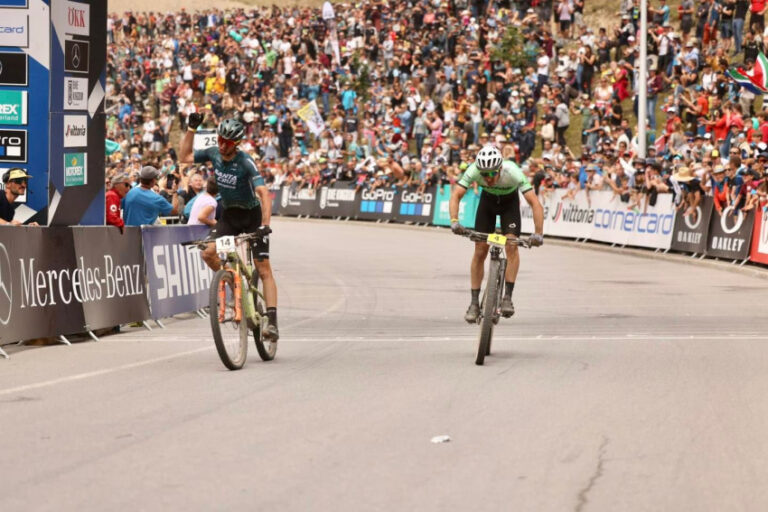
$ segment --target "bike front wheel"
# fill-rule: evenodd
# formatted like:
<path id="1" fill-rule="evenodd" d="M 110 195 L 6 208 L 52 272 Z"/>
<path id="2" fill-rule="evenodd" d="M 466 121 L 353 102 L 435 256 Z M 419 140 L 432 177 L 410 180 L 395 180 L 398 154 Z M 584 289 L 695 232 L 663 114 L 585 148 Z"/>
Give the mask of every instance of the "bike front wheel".
<path id="1" fill-rule="evenodd" d="M 242 299 L 240 295 L 242 288 L 236 285 L 235 277 L 232 271 L 227 269 L 221 269 L 214 275 L 209 294 L 210 314 L 211 327 L 216 348 L 222 363 L 230 370 L 237 370 L 242 368 L 246 360 L 247 354 L 248 334 L 247 323 L 242 311 Z"/>
<path id="2" fill-rule="evenodd" d="M 498 305 L 498 295 L 500 267 L 500 261 L 491 260 L 482 306 L 482 317 L 476 357 L 476 365 L 483 365 L 485 357 L 489 354 L 494 327 L 494 319 Z"/>
<path id="3" fill-rule="evenodd" d="M 270 361 L 274 359 L 276 355 L 277 346 L 277 342 L 265 339 L 263 335 L 262 325 L 258 325 L 252 329 L 257 351 L 263 361 Z M 253 298 L 256 311 L 260 320 L 266 316 L 266 306 L 263 299 L 263 288 L 262 281 L 258 280 L 256 287 L 253 288 Z M 254 277 L 255 282 L 258 278 Z M 255 292 L 258 290 L 261 294 Z"/>

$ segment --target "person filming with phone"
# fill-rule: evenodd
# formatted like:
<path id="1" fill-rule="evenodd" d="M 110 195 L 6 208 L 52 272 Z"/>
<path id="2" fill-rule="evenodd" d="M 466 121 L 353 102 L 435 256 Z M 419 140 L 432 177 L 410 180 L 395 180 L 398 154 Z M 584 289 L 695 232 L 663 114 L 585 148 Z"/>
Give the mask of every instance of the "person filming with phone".
<path id="1" fill-rule="evenodd" d="M 149 166 L 144 166 L 139 173 L 139 186 L 131 189 L 123 199 L 124 222 L 126 226 L 132 226 L 151 225 L 155 223 L 160 215 L 165 216 L 178 214 L 179 208 L 179 199 L 177 190 L 178 184 L 174 183 L 170 191 L 172 202 L 170 203 L 160 195 L 153 190 L 159 178 L 160 174 L 156 168 Z"/>

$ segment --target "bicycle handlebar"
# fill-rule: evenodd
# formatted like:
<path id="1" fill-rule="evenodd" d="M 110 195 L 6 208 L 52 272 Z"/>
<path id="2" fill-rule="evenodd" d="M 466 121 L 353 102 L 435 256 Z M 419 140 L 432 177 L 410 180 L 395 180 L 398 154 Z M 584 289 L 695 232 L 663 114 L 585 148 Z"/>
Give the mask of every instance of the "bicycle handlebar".
<path id="1" fill-rule="evenodd" d="M 187 241 L 188 242 L 183 242 L 179 245 L 185 246 L 194 245 L 202 248 L 206 246 L 211 243 L 215 243 L 217 239 L 213 238 L 206 238 L 206 239 Z M 253 239 L 261 237 L 262 235 L 255 233 L 244 233 L 246 234 L 237 235 L 235 238 L 237 242 L 249 241 Z"/>
<path id="2" fill-rule="evenodd" d="M 468 229 L 465 228 L 465 233 L 459 233 L 459 235 L 468 238 L 474 242 L 488 242 L 489 233 L 484 233 Z M 507 238 L 506 245 L 515 246 L 520 246 L 526 248 L 531 248 L 530 242 L 526 239 L 520 238 Z"/>

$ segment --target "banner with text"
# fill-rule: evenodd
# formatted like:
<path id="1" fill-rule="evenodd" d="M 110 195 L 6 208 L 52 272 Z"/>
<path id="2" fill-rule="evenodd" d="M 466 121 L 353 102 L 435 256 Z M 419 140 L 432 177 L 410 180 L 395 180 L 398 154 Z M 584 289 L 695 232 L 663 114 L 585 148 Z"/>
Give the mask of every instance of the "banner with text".
<path id="1" fill-rule="evenodd" d="M 758 207 L 755 215 L 750 256 L 750 260 L 768 265 L 768 211 Z"/>
<path id="2" fill-rule="evenodd" d="M 436 186 L 426 187 L 423 193 L 415 191 L 399 189 L 395 198 L 393 216 L 394 220 L 401 222 L 430 223 L 432 219 L 436 197 Z"/>
<path id="3" fill-rule="evenodd" d="M 151 318 L 158 319 L 199 309 L 208 305 L 208 292 L 213 274 L 202 259 L 199 249 L 193 246 L 182 246 L 181 243 L 206 238 L 210 229 L 206 226 L 193 226 L 182 225 L 159 227 L 142 227 L 142 233 L 144 256 L 146 262 Z"/>
<path id="4" fill-rule="evenodd" d="M 449 204 L 451 192 L 450 187 L 439 185 L 436 190 L 434 211 L 432 223 L 441 226 L 450 226 L 450 219 Z M 459 205 L 459 221 L 461 225 L 470 229 L 474 228 L 475 217 L 480 196 L 471 190 L 467 190 Z"/>
<path id="5" fill-rule="evenodd" d="M 292 191 L 290 186 L 284 186 L 281 191 L 280 200 L 280 206 L 279 211 L 280 215 L 317 215 L 317 210 L 316 204 L 318 199 L 316 190 L 309 188 L 304 188 Z"/>
<path id="6" fill-rule="evenodd" d="M 678 210 L 676 217 L 671 249 L 678 251 L 689 252 L 698 254 L 702 254 L 706 251 L 707 245 L 707 238 L 713 209 L 713 201 L 711 197 L 704 196 L 694 212 L 687 215 L 685 209 Z"/>
<path id="7" fill-rule="evenodd" d="M 733 207 L 729 206 L 720 213 L 714 211 L 710 223 L 706 254 L 710 256 L 728 259 L 747 259 L 750 253 L 750 242 L 752 234 L 754 219 L 754 210 L 746 214 L 741 211 L 735 213 Z"/>
<path id="8" fill-rule="evenodd" d="M 322 187 L 319 191 L 319 200 L 317 205 L 318 209 L 316 215 L 323 217 L 354 217 L 356 210 L 356 202 L 358 197 L 354 189 L 347 183 L 337 183 L 330 187 Z"/>
<path id="9" fill-rule="evenodd" d="M 88 283 L 94 284 L 85 288 L 89 299 L 82 304 L 86 325 L 91 330 L 144 320 L 150 317 L 145 285 L 146 271 L 141 246 L 141 230 L 137 228 L 126 228 L 123 235 L 117 228 L 73 227 L 72 232 L 78 269 L 82 269 Z"/>

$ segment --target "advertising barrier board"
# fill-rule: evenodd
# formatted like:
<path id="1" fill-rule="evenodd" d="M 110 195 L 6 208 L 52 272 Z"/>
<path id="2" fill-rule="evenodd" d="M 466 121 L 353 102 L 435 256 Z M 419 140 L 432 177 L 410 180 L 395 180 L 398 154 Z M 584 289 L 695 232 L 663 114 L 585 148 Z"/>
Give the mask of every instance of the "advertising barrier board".
<path id="1" fill-rule="evenodd" d="M 402 222 L 430 223 L 432 219 L 436 195 L 436 186 L 431 186 L 426 188 L 422 194 L 415 191 L 399 189 L 396 194 L 395 198 L 393 214 L 394 220 Z"/>
<path id="2" fill-rule="evenodd" d="M 750 256 L 750 260 L 759 263 L 768 264 L 768 210 L 763 210 L 762 208 L 758 208 L 755 215 Z"/>
<path id="3" fill-rule="evenodd" d="M 317 205 L 316 215 L 320 217 L 351 217 L 355 216 L 359 195 L 355 194 L 355 190 L 350 183 L 337 183 L 330 187 L 321 187 L 319 191 L 319 199 Z"/>
<path id="4" fill-rule="evenodd" d="M 704 196 L 694 212 L 686 216 L 684 208 L 677 211 L 675 220 L 675 224 L 671 249 L 678 251 L 689 252 L 698 254 L 702 254 L 706 251 L 708 232 L 713 210 L 713 201 L 711 197 Z"/>
<path id="5" fill-rule="evenodd" d="M 451 192 L 450 187 L 439 185 L 436 190 L 433 216 L 432 223 L 439 226 L 450 226 L 450 219 L 449 204 Z M 459 205 L 459 221 L 462 226 L 470 228 L 474 228 L 475 217 L 479 199 L 479 195 L 472 190 L 467 190 Z"/>
<path id="6" fill-rule="evenodd" d="M 213 274 L 203 261 L 198 248 L 191 246 L 182 246 L 181 243 L 205 238 L 210 230 L 207 226 L 194 226 L 181 225 L 177 226 L 142 227 L 142 234 L 144 257 L 146 262 L 151 318 L 157 319 L 171 316 L 175 314 L 197 310 L 208 305 L 208 292 Z"/>
<path id="7" fill-rule="evenodd" d="M 304 188 L 292 192 L 290 186 L 284 186 L 281 191 L 279 211 L 280 215 L 317 215 L 317 209 L 316 205 L 318 198 L 316 190 L 309 188 Z"/>
<path id="8" fill-rule="evenodd" d="M 719 214 L 716 210 L 712 215 L 709 228 L 706 252 L 707 256 L 718 257 L 728 259 L 746 259 L 750 253 L 750 242 L 752 234 L 754 221 L 754 210 L 747 213 L 740 211 L 735 214 L 732 206 L 728 206 Z"/>
<path id="9" fill-rule="evenodd" d="M 355 218 L 365 220 L 393 220 L 395 210 L 394 206 L 398 191 L 389 187 L 381 187 L 374 190 L 361 190 L 360 199 L 356 206 Z"/>
<path id="10" fill-rule="evenodd" d="M 146 271 L 141 245 L 142 237 L 140 228 L 126 227 L 123 235 L 117 228 L 81 227 L 72 227 L 72 232 L 78 268 L 82 269 L 87 283 L 92 272 L 94 286 L 89 289 L 89 296 L 93 299 L 82 303 L 86 326 L 91 330 L 149 319 L 149 306 L 146 293 Z"/>

